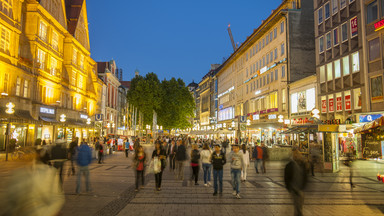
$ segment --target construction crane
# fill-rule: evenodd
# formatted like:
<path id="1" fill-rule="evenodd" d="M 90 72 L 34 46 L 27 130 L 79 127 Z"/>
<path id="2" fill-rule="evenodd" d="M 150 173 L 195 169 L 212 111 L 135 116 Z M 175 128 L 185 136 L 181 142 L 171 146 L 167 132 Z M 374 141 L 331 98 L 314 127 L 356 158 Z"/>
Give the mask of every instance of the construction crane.
<path id="1" fill-rule="evenodd" d="M 228 26 L 228 30 L 227 28 L 229 35 L 233 48 L 233 50 L 236 51 L 237 47 L 234 41 L 232 33 L 230 27 L 230 23 Z"/>

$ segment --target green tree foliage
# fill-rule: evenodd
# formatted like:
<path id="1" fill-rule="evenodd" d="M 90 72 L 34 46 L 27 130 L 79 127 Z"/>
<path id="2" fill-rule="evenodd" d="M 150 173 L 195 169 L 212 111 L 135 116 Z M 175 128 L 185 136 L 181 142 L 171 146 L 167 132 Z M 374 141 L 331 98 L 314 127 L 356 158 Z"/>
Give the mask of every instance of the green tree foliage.
<path id="1" fill-rule="evenodd" d="M 136 106 L 144 114 L 144 124 L 152 125 L 153 115 L 153 110 L 156 111 L 158 119 L 157 118 L 158 125 L 162 125 L 164 129 L 178 128 L 183 129 L 190 127 L 189 118 L 194 116 L 195 103 L 193 98 L 183 80 L 172 78 L 169 80 L 164 80 L 160 83 L 156 74 L 150 73 L 143 77 L 139 76 L 132 79 L 131 82 L 131 88 L 128 92 L 128 100 Z"/>

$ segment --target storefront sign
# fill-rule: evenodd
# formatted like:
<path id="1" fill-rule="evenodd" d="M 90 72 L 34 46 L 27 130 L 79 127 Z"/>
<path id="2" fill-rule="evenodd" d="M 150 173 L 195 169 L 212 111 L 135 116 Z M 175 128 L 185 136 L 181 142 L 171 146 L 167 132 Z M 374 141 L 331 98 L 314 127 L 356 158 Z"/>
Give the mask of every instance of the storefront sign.
<path id="1" fill-rule="evenodd" d="M 339 125 L 339 132 L 346 132 L 346 125 Z"/>
<path id="2" fill-rule="evenodd" d="M 338 130 L 339 126 L 337 125 L 318 125 L 318 131 L 321 132 L 338 132 Z"/>
<path id="3" fill-rule="evenodd" d="M 363 146 L 363 158 L 376 158 L 381 157 L 382 154 L 381 149 L 381 140 L 377 137 L 380 137 L 379 134 L 373 133 L 374 134 L 368 133 L 370 134 L 362 134 Z"/>
<path id="4" fill-rule="evenodd" d="M 357 17 L 355 17 L 350 20 L 351 28 L 351 37 L 353 37 L 357 35 L 358 33 L 358 28 Z"/>
<path id="5" fill-rule="evenodd" d="M 345 110 L 351 110 L 351 95 L 345 95 Z"/>
<path id="6" fill-rule="evenodd" d="M 334 125 L 338 125 L 342 122 L 341 121 L 340 119 L 334 119 L 332 120 L 323 120 L 322 122 L 323 124 L 332 125 L 330 124 Z"/>
<path id="7" fill-rule="evenodd" d="M 268 109 L 267 112 L 267 113 L 272 112 L 277 112 L 278 110 L 278 108 L 270 108 L 272 109 Z"/>
<path id="8" fill-rule="evenodd" d="M 336 100 L 336 111 L 342 111 L 342 97 L 340 96 L 341 97 L 337 97 Z"/>
<path id="9" fill-rule="evenodd" d="M 50 108 L 40 107 L 40 113 L 51 114 L 55 114 L 55 110 Z"/>
<path id="10" fill-rule="evenodd" d="M 369 122 L 373 121 L 383 116 L 383 114 L 372 114 L 370 115 L 360 115 L 359 117 L 359 121 L 360 123 Z"/>
<path id="11" fill-rule="evenodd" d="M 83 114 L 80 114 L 80 118 L 83 119 L 88 119 L 88 116 Z"/>
<path id="12" fill-rule="evenodd" d="M 227 94 L 234 90 L 234 86 L 233 86 L 224 92 L 218 95 L 218 99 L 219 98 L 225 95 L 226 94 Z"/>
<path id="13" fill-rule="evenodd" d="M 334 112 L 334 99 L 333 98 L 329 98 L 329 112 Z"/>
<path id="14" fill-rule="evenodd" d="M 326 113 L 327 111 L 327 101 L 326 100 L 322 100 L 321 103 L 321 109 L 322 113 Z"/>
<path id="15" fill-rule="evenodd" d="M 384 19 L 382 20 L 381 20 L 377 22 L 374 24 L 375 30 L 376 31 L 378 31 L 384 28 Z"/>
<path id="16" fill-rule="evenodd" d="M 260 118 L 259 114 L 255 114 L 257 115 L 253 115 L 253 120 L 259 120 Z"/>
<path id="17" fill-rule="evenodd" d="M 260 114 L 264 114 L 268 111 L 267 110 L 264 110 L 260 111 Z"/>
<path id="18" fill-rule="evenodd" d="M 284 124 L 290 124 L 291 121 L 289 119 L 285 119 L 284 122 Z"/>
<path id="19" fill-rule="evenodd" d="M 95 121 L 103 121 L 103 114 L 95 114 Z"/>
<path id="20" fill-rule="evenodd" d="M 276 119 L 278 117 L 274 114 L 270 115 L 268 115 L 268 119 Z"/>

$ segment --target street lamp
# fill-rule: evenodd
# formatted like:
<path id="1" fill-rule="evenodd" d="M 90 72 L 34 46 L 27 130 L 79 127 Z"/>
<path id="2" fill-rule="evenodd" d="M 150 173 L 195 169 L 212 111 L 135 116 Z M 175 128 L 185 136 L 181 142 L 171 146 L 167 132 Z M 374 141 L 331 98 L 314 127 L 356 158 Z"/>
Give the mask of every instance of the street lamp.
<path id="1" fill-rule="evenodd" d="M 6 154 L 6 161 L 8 161 L 8 157 L 9 141 L 10 131 L 11 129 L 10 118 L 9 121 L 7 124 L 6 133 L 5 132 L 6 138 L 5 142 Z M 14 111 L 15 105 L 15 104 L 11 102 L 8 102 L 6 105 L 7 110 L 6 108 L 5 112 L 9 115 L 10 115 L 14 114 L 15 110 Z M 5 95 L 3 96 L 8 96 L 6 95 Z"/>
<path id="2" fill-rule="evenodd" d="M 231 124 L 232 128 L 236 127 L 235 126 L 235 121 L 233 120 Z"/>
<path id="3" fill-rule="evenodd" d="M 250 124 L 251 126 L 251 121 L 252 120 L 248 119 L 246 125 L 247 125 L 248 133 L 248 140 L 247 144 L 249 141 L 249 134 L 250 136 L 249 129 Z"/>

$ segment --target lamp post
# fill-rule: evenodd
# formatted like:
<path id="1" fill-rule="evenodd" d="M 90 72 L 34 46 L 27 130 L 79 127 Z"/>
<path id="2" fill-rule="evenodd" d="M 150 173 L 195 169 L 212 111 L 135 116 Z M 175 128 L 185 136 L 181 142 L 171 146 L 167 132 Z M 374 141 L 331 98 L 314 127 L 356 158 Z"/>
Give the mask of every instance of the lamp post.
<path id="1" fill-rule="evenodd" d="M 61 114 L 60 117 L 60 122 L 62 122 L 63 124 L 63 131 L 64 129 L 63 134 L 64 132 L 63 136 L 64 134 L 64 139 L 66 139 L 67 138 L 66 133 L 67 132 L 66 129 L 65 124 L 64 124 L 66 121 L 66 115 L 65 114 Z"/>
<path id="2" fill-rule="evenodd" d="M 248 132 L 248 136 L 247 145 L 249 141 L 249 134 L 250 136 L 249 131 L 249 126 L 251 125 L 251 121 L 252 120 L 248 119 L 246 124 L 247 126 Z"/>
<path id="3" fill-rule="evenodd" d="M 8 119 L 8 121 L 5 135 L 6 135 L 5 145 L 6 153 L 6 161 L 8 161 L 8 157 L 9 143 L 10 132 L 11 128 L 10 119 Z M 6 108 L 8 108 L 5 110 L 6 114 L 10 115 L 14 114 L 15 110 L 14 111 L 15 105 L 15 104 L 11 102 L 9 102 L 6 104 Z"/>

